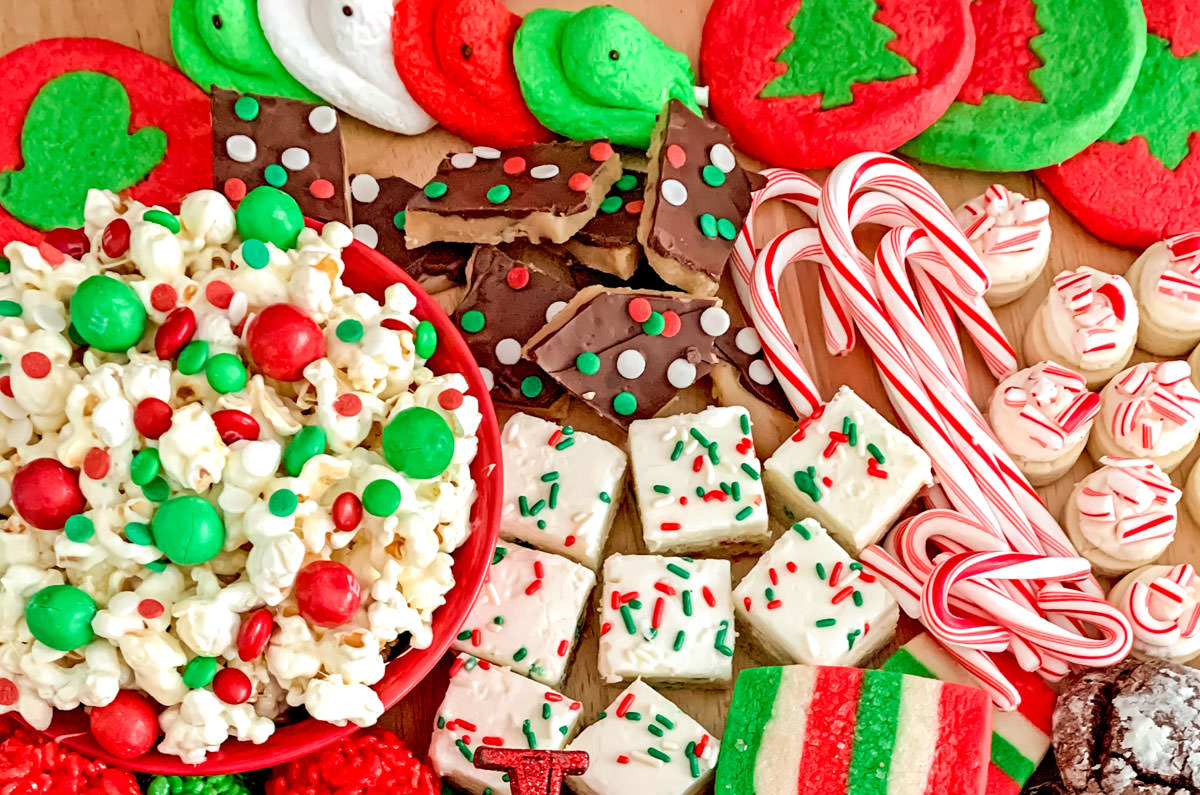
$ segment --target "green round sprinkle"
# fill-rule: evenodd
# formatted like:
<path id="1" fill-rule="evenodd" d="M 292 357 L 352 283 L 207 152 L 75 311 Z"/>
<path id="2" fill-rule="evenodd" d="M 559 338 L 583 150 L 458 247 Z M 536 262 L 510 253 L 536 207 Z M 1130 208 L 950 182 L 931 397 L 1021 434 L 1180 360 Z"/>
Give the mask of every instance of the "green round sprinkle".
<path id="1" fill-rule="evenodd" d="M 242 256 L 247 266 L 253 269 L 258 270 L 265 268 L 270 262 L 270 252 L 266 244 L 259 240 L 252 240 L 244 241 L 242 249 Z"/>
<path id="2" fill-rule="evenodd" d="M 508 200 L 511 196 L 511 187 L 501 184 L 494 186 L 488 190 L 486 195 L 489 201 L 494 204 L 499 204 Z"/>
<path id="3" fill-rule="evenodd" d="M 82 514 L 77 514 L 72 516 L 67 520 L 64 529 L 64 533 L 71 542 L 81 543 L 88 541 L 94 534 L 95 530 L 93 520 Z"/>
<path id="4" fill-rule="evenodd" d="M 419 322 L 415 331 L 415 340 L 414 344 L 416 353 L 420 358 L 427 359 L 431 358 L 434 354 L 436 350 L 438 342 L 438 338 L 436 329 L 430 321 L 423 320 Z"/>
<path id="5" fill-rule="evenodd" d="M 715 238 L 718 233 L 717 221 L 713 215 L 709 213 L 704 213 L 699 218 L 699 226 L 702 232 L 706 237 Z"/>
<path id="6" fill-rule="evenodd" d="M 654 336 L 660 335 L 665 329 L 665 320 L 662 314 L 658 312 L 653 312 L 642 325 L 643 330 L 647 335 Z"/>
<path id="7" fill-rule="evenodd" d="M 203 369 L 208 359 L 209 349 L 208 341 L 203 340 L 193 340 L 184 347 L 178 358 L 177 365 L 179 372 L 185 375 L 192 375 L 198 373 Z"/>
<path id="8" fill-rule="evenodd" d="M 326 433 L 318 426 L 305 426 L 289 443 L 284 454 L 284 467 L 289 476 L 298 477 L 307 461 L 316 456 L 324 453 L 326 446 Z"/>
<path id="9" fill-rule="evenodd" d="M 143 546 L 149 546 L 153 544 L 153 538 L 149 524 L 138 522 L 130 522 L 124 526 L 124 532 L 126 539 L 132 543 Z"/>
<path id="10" fill-rule="evenodd" d="M 362 323 L 355 319 L 348 319 L 340 322 L 336 328 L 335 333 L 339 340 L 348 343 L 353 343 L 362 339 L 364 332 L 364 328 Z"/>
<path id="11" fill-rule="evenodd" d="M 134 455 L 130 465 L 130 479 L 139 486 L 145 486 L 158 477 L 161 467 L 161 463 L 158 450 L 154 448 L 146 448 Z"/>
<path id="12" fill-rule="evenodd" d="M 460 322 L 463 329 L 469 333 L 473 334 L 482 331 L 486 324 L 486 317 L 481 311 L 475 310 L 471 310 L 464 313 Z"/>
<path id="13" fill-rule="evenodd" d="M 440 198 L 446 194 L 448 190 L 448 186 L 444 183 L 439 181 L 433 181 L 424 186 L 424 194 L 430 199 L 436 199 Z"/>
<path id="14" fill-rule="evenodd" d="M 714 187 L 719 187 L 725 184 L 726 178 L 725 173 L 715 166 L 710 164 L 706 166 L 702 169 L 702 177 L 705 183 Z"/>
<path id="15" fill-rule="evenodd" d="M 576 356 L 576 366 L 579 371 L 586 375 L 593 375 L 597 373 L 600 368 L 601 362 L 600 358 L 593 352 L 586 351 Z"/>
<path id="16" fill-rule="evenodd" d="M 628 191 L 634 189 L 637 183 L 637 178 L 634 174 L 626 173 L 615 183 L 615 189 L 621 191 Z"/>
<path id="17" fill-rule="evenodd" d="M 144 495 L 148 499 L 154 502 L 165 502 L 170 495 L 170 488 L 168 483 L 162 476 L 158 476 L 146 484 L 141 487 Z"/>
<path id="18" fill-rule="evenodd" d="M 282 188 L 287 182 L 288 176 L 286 171 L 281 165 L 275 164 L 270 164 L 264 170 L 264 177 L 267 183 L 272 186 L 278 188 Z"/>
<path id="19" fill-rule="evenodd" d="M 544 385 L 542 380 L 539 376 L 531 375 L 523 379 L 521 385 L 521 391 L 524 396 L 528 398 L 535 398 L 541 395 L 544 389 Z"/>
<path id="20" fill-rule="evenodd" d="M 178 234 L 181 230 L 181 226 L 179 221 L 174 215 L 163 210 L 153 209 L 145 212 L 143 216 L 143 220 L 157 224 L 169 230 L 174 234 Z"/>
<path id="21" fill-rule="evenodd" d="M 624 202 L 620 196 L 608 196 L 600 203 L 600 211 L 607 213 L 615 213 L 622 209 Z"/>
<path id="22" fill-rule="evenodd" d="M 613 408 L 616 413 L 622 416 L 631 416 L 637 409 L 637 399 L 631 392 L 620 392 L 613 399 Z"/>
<path id="23" fill-rule="evenodd" d="M 717 229 L 720 236 L 727 240 L 734 240 L 737 236 L 738 231 L 733 222 L 726 218 L 722 218 L 717 221 Z"/>
<path id="24" fill-rule="evenodd" d="M 168 562 L 164 560 L 156 560 L 145 564 L 145 568 L 157 573 L 162 573 L 166 569 Z"/>
<path id="25" fill-rule="evenodd" d="M 23 310 L 19 303 L 9 300 L 0 301 L 0 316 L 9 317 L 17 317 L 21 316 Z"/>
<path id="26" fill-rule="evenodd" d="M 390 516 L 397 510 L 401 502 L 401 491 L 395 483 L 386 479 L 378 479 L 369 483 L 363 492 L 362 501 L 364 509 L 372 515 L 380 517 Z"/>
<path id="27" fill-rule="evenodd" d="M 254 97 L 248 96 L 242 96 L 235 103 L 234 110 L 237 117 L 245 121 L 252 121 L 257 118 L 260 111 L 260 107 L 259 103 Z"/>
<path id="28" fill-rule="evenodd" d="M 211 387 L 220 394 L 227 394 L 241 390 L 247 383 L 247 372 L 242 360 L 234 353 L 220 353 L 210 357 L 205 366 L 205 375 Z"/>
<path id="29" fill-rule="evenodd" d="M 298 504 L 298 497 L 292 490 L 285 488 L 280 488 L 273 493 L 268 501 L 268 507 L 272 514 L 278 517 L 286 517 L 291 515 L 296 511 Z"/>
<path id="30" fill-rule="evenodd" d="M 186 664 L 183 674 L 183 681 L 186 686 L 193 689 L 199 689 L 208 686 L 216 676 L 218 665 L 216 658 L 210 657 L 195 657 Z"/>
<path id="31" fill-rule="evenodd" d="M 397 230 L 404 231 L 406 224 L 406 212 L 402 209 L 393 216 L 393 223 Z"/>

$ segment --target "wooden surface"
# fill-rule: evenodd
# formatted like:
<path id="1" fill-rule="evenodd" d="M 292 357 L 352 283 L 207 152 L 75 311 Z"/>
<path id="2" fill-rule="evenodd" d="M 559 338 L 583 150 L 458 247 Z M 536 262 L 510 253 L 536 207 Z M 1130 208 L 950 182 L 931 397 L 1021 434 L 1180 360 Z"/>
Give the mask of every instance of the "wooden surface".
<path id="1" fill-rule="evenodd" d="M 85 35 L 108 37 L 171 61 L 167 22 L 170 0 L 0 0 L 0 53 L 48 36 Z M 1033 288 L 1021 300 L 996 312 L 1007 334 L 1015 342 L 1058 271 L 1086 265 L 1122 274 L 1137 253 L 1100 243 L 1063 211 L 1031 174 L 986 175 L 921 165 L 917 166 L 952 207 L 980 193 L 995 180 L 1030 197 L 1046 198 L 1052 206 L 1053 241 L 1048 268 Z M 847 383 L 890 415 L 874 370 L 862 349 L 836 361 L 824 352 L 812 272 L 790 273 L 781 288 L 789 325 L 822 393 L 827 396 L 840 384 Z M 430 178 L 441 156 L 460 142 L 440 129 L 414 139 L 390 135 L 345 118 L 347 158 L 351 170 L 402 176 L 419 183 Z M 612 4 L 627 8 L 669 43 L 696 58 L 701 27 L 708 0 L 616 0 Z M 592 610 L 564 690 L 584 702 L 587 716 L 605 707 L 622 688 L 601 684 L 596 669 L 598 623 Z M 446 664 L 419 689 L 385 717 L 385 722 L 423 751 L 444 686 Z M 727 692 L 673 691 L 669 695 L 710 730 L 720 735 L 729 699 Z M 637 534 L 637 516 L 628 498 L 622 504 L 608 552 L 644 552 Z M 1191 517 L 1181 516 L 1180 533 L 1163 561 L 1200 563 L 1200 532 Z M 576 403 L 565 418 L 576 427 L 623 443 L 620 432 Z M 1057 513 L 1075 481 L 1095 467 L 1085 454 L 1071 475 L 1040 491 Z M 764 234 L 773 234 L 799 218 L 780 207 L 768 206 L 760 217 Z M 976 355 L 972 357 L 972 394 L 980 402 L 995 385 Z M 534 0 L 509 0 L 510 7 L 519 14 L 547 4 L 565 8 L 582 8 L 587 1 L 538 3 Z M 734 661 L 739 668 L 757 664 L 740 646 Z M 687 408 L 701 408 L 706 396 L 693 389 Z M 753 564 L 751 559 L 734 561 L 735 580 Z M 1181 485 L 1197 454 L 1193 454 L 1174 478 Z M 732 293 L 727 284 L 722 294 L 733 305 Z M 502 421 L 512 412 L 501 411 Z M 1149 358 L 1139 353 L 1135 361 Z"/>

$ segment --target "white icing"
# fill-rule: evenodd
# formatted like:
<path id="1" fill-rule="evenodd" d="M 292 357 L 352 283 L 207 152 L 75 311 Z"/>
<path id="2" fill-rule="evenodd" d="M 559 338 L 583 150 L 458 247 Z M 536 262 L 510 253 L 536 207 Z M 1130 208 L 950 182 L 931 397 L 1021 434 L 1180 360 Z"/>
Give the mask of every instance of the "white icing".
<path id="1" fill-rule="evenodd" d="M 1190 380 L 1190 367 L 1183 361 L 1138 364 L 1118 374 L 1101 392 L 1101 412 L 1099 421 L 1104 424 L 1123 453 L 1131 457 L 1166 456 L 1194 442 L 1200 432 L 1200 393 Z"/>
<path id="2" fill-rule="evenodd" d="M 992 288 L 1012 287 L 1026 282 L 1045 265 L 1051 241 L 1048 204 L 1042 199 L 1028 199 L 1022 194 L 1010 191 L 1000 185 L 992 185 L 986 192 L 963 205 L 954 213 L 958 223 L 967 233 L 968 239 L 990 277 Z"/>
<path id="3" fill-rule="evenodd" d="M 1088 543 L 1104 554 L 1122 561 L 1142 561 L 1155 558 L 1167 549 L 1173 539 L 1178 519 L 1178 503 L 1182 495 L 1162 470 L 1150 462 L 1133 459 L 1106 458 L 1102 461 L 1106 465 L 1092 473 L 1076 487 L 1073 504 L 1067 507 L 1076 513 L 1081 533 Z"/>
<path id="4" fill-rule="evenodd" d="M 1001 443 L 1010 454 L 1029 461 L 1053 461 L 1088 437 L 1094 417 L 1099 410 L 1099 400 L 1088 392 L 1085 379 L 1080 375 L 1051 362 L 1043 362 L 1010 375 L 998 384 L 989 402 L 988 422 Z"/>
<path id="5" fill-rule="evenodd" d="M 1041 323 L 1045 338 L 1055 356 L 1074 366 L 1090 369 L 1102 369 L 1122 360 L 1134 345 L 1137 336 L 1138 312 L 1132 292 L 1127 282 L 1120 276 L 1105 273 L 1086 266 L 1072 271 L 1059 272 L 1034 322 Z"/>

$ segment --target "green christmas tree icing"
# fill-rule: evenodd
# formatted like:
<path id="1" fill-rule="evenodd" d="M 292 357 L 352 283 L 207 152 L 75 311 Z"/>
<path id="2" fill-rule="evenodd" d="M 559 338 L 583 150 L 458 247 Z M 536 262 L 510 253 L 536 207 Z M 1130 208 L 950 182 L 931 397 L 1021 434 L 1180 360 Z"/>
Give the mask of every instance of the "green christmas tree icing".
<path id="1" fill-rule="evenodd" d="M 0 206 L 25 224 L 44 230 L 60 227 L 82 227 L 85 198 L 90 187 L 121 191 L 141 181 L 164 157 L 168 140 L 163 130 L 150 126 L 130 133 L 131 110 L 129 98 L 123 85 L 116 78 L 93 72 L 70 72 L 48 82 L 40 90 L 27 113 L 21 135 L 22 168 L 0 174 Z"/>
<path id="2" fill-rule="evenodd" d="M 916 69 L 902 56 L 885 47 L 897 35 L 873 19 L 879 8 L 875 0 L 803 0 L 801 7 L 788 25 L 795 35 L 793 42 L 783 49 L 775 60 L 788 67 L 785 72 L 770 82 L 762 92 L 762 97 L 781 97 L 822 93 L 821 109 L 828 109 L 852 103 L 852 84 L 894 79 L 915 73 Z"/>
<path id="3" fill-rule="evenodd" d="M 1147 41 L 1147 51 L 1132 95 L 1118 119 L 1102 139 L 1122 144 L 1139 135 L 1146 139 L 1150 153 L 1170 169 L 1176 169 L 1189 152 L 1189 135 L 1200 130 L 1200 53 L 1179 59 L 1171 53 L 1170 44 L 1166 39 L 1150 34 Z"/>

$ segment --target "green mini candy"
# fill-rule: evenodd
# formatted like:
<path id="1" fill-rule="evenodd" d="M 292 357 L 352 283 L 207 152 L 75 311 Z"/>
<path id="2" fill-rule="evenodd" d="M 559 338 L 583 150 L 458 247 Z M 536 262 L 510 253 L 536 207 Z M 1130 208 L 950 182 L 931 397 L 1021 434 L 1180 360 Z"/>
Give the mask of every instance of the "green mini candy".
<path id="1" fill-rule="evenodd" d="M 215 678 L 218 668 L 217 659 L 212 657 L 199 656 L 191 659 L 185 667 L 182 677 L 184 684 L 190 688 L 197 689 L 207 687 Z"/>
<path id="2" fill-rule="evenodd" d="M 289 250 L 295 247 L 300 233 L 304 226 L 304 218 L 296 199 L 271 186 L 260 186 L 249 193 L 240 203 L 235 214 L 239 234 L 245 239 L 255 239 L 273 244 L 280 249 Z"/>
<path id="3" fill-rule="evenodd" d="M 462 315 L 460 322 L 463 329 L 469 333 L 477 333 L 483 330 L 486 325 L 486 317 L 480 310 L 469 310 Z"/>
<path id="4" fill-rule="evenodd" d="M 160 456 L 158 450 L 154 448 L 147 448 L 138 452 L 133 458 L 130 465 L 130 478 L 136 485 L 145 486 L 155 479 L 159 474 L 161 466 Z"/>
<path id="5" fill-rule="evenodd" d="M 433 199 L 438 199 L 445 195 L 448 191 L 448 187 L 446 183 L 439 181 L 431 181 L 424 187 L 423 191 L 428 198 Z"/>
<path id="6" fill-rule="evenodd" d="M 234 109 L 236 115 L 244 121 L 252 121 L 256 119 L 260 112 L 260 104 L 256 98 L 247 95 L 241 97 L 235 102 Z"/>
<path id="7" fill-rule="evenodd" d="M 184 347 L 177 360 L 177 367 L 180 373 L 187 375 L 193 375 L 203 370 L 208 359 L 209 345 L 206 340 L 193 340 Z"/>
<path id="8" fill-rule="evenodd" d="M 245 387 L 247 380 L 247 371 L 242 361 L 237 355 L 230 353 L 220 353 L 210 357 L 205 366 L 205 375 L 211 387 L 220 394 L 227 394 L 238 391 Z"/>
<path id="9" fill-rule="evenodd" d="M 286 185 L 288 177 L 287 172 L 283 167 L 277 164 L 271 164 L 266 167 L 264 171 L 264 178 L 268 184 L 277 188 L 282 188 Z"/>
<path id="10" fill-rule="evenodd" d="M 601 363 L 599 356 L 590 351 L 586 351 L 579 354 L 576 358 L 576 366 L 579 371 L 586 375 L 594 375 L 599 371 Z"/>
<path id="11" fill-rule="evenodd" d="M 143 219 L 148 222 L 154 223 L 167 229 L 174 234 L 178 234 L 181 230 L 181 226 L 177 217 L 170 213 L 163 210 L 153 209 L 144 212 Z"/>
<path id="12" fill-rule="evenodd" d="M 144 332 L 147 314 L 143 304 L 131 287 L 115 278 L 101 274 L 90 276 L 80 283 L 70 301 L 71 323 L 86 342 L 97 349 L 109 352 L 123 352 L 136 345 Z"/>
<path id="13" fill-rule="evenodd" d="M 414 347 L 417 355 L 424 359 L 430 359 L 434 354 L 438 344 L 438 337 L 436 329 L 430 321 L 423 320 L 418 323 L 415 333 Z"/>
<path id="14" fill-rule="evenodd" d="M 68 519 L 64 527 L 64 533 L 69 540 L 76 543 L 82 543 L 88 541 L 94 534 L 95 530 L 93 521 L 88 517 L 82 514 L 76 514 Z"/>
<path id="15" fill-rule="evenodd" d="M 627 391 L 618 393 L 613 399 L 613 407 L 617 414 L 624 416 L 629 416 L 636 412 L 637 408 L 637 401 L 636 396 Z"/>
<path id="16" fill-rule="evenodd" d="M 496 204 L 500 204 L 508 200 L 511 196 L 512 191 L 510 187 L 504 184 L 500 184 L 494 186 L 488 190 L 486 196 L 490 203 Z"/>
<path id="17" fill-rule="evenodd" d="M 21 305 L 14 301 L 8 300 L 0 301 L 0 316 L 9 317 L 17 317 L 21 316 L 23 311 Z"/>
<path id="18" fill-rule="evenodd" d="M 244 242 L 242 248 L 242 255 L 243 259 L 248 266 L 253 269 L 258 270 L 265 268 L 270 264 L 270 252 L 268 247 L 262 241 L 251 239 Z"/>
<path id="19" fill-rule="evenodd" d="M 324 430 L 318 426 L 305 426 L 300 432 L 296 434 L 286 448 L 284 455 L 284 467 L 289 476 L 294 477 L 299 476 L 306 462 L 312 458 L 325 452 L 327 440 Z"/>
<path id="20" fill-rule="evenodd" d="M 148 483 L 142 486 L 144 496 L 154 502 L 163 502 L 169 498 L 170 494 L 170 487 L 166 480 L 161 475 L 154 478 Z"/>
<path id="21" fill-rule="evenodd" d="M 56 585 L 43 588 L 30 598 L 25 607 L 25 620 L 30 631 L 36 639 L 48 647 L 61 651 L 71 651 L 87 645 L 94 639 L 91 623 L 97 611 L 97 605 L 91 596 L 77 587 L 69 585 Z"/>
<path id="22" fill-rule="evenodd" d="M 392 481 L 385 479 L 377 479 L 369 484 L 364 490 L 362 497 L 363 508 L 372 515 L 380 517 L 391 516 L 400 507 L 402 496 L 400 488 Z"/>
<path id="23" fill-rule="evenodd" d="M 124 531 L 126 539 L 132 543 L 144 546 L 149 546 L 154 543 L 153 536 L 148 524 L 140 522 L 130 522 L 125 525 Z"/>
<path id="24" fill-rule="evenodd" d="M 251 791 L 240 776 L 232 775 L 220 775 L 205 777 L 156 776 L 152 779 L 147 789 L 147 795 L 251 795 Z"/>
<path id="25" fill-rule="evenodd" d="M 642 326 L 644 333 L 651 336 L 656 336 L 662 334 L 666 327 L 665 319 L 662 313 L 658 312 L 652 312 Z"/>
<path id="26" fill-rule="evenodd" d="M 521 391 L 524 396 L 531 399 L 535 398 L 541 395 L 544 390 L 544 384 L 541 378 L 536 375 L 531 375 L 524 378 L 521 383 Z"/>
<path id="27" fill-rule="evenodd" d="M 295 492 L 286 488 L 280 488 L 273 493 L 268 501 L 268 507 L 272 514 L 278 517 L 286 517 L 292 515 L 298 507 L 298 498 Z"/>
<path id="28" fill-rule="evenodd" d="M 453 432 L 440 414 L 428 408 L 414 406 L 403 410 L 384 428 L 382 439 L 385 459 L 394 469 L 416 479 L 426 479 L 436 477 L 446 470 L 453 458 L 455 443 Z"/>
<path id="29" fill-rule="evenodd" d="M 397 230 L 404 231 L 406 226 L 406 211 L 402 210 L 396 213 L 393 217 L 393 223 Z"/>
<path id="30" fill-rule="evenodd" d="M 185 495 L 169 499 L 158 508 L 151 521 L 151 530 L 155 544 L 171 562 L 181 565 L 197 565 L 209 561 L 222 550 L 225 540 L 225 529 L 219 513 L 210 503 L 198 496 Z"/>
<path id="31" fill-rule="evenodd" d="M 359 320 L 353 319 L 348 319 L 340 322 L 336 328 L 335 333 L 339 340 L 348 343 L 354 343 L 360 341 L 364 334 L 364 329 L 363 325 Z"/>

